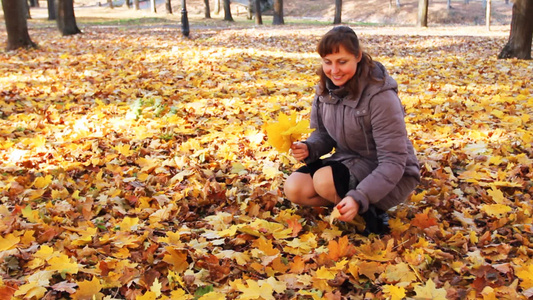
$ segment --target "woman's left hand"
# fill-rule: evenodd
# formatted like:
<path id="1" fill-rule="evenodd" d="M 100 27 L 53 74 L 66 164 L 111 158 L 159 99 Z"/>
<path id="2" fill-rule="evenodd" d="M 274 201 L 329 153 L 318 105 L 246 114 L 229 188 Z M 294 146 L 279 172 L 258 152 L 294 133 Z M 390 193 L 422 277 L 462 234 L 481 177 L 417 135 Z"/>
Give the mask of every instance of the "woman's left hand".
<path id="1" fill-rule="evenodd" d="M 359 210 L 359 203 L 354 200 L 351 196 L 346 196 L 348 197 L 343 198 L 340 203 L 336 206 L 338 210 L 341 215 L 337 219 L 345 222 L 352 221 L 355 217 L 357 214 Z"/>

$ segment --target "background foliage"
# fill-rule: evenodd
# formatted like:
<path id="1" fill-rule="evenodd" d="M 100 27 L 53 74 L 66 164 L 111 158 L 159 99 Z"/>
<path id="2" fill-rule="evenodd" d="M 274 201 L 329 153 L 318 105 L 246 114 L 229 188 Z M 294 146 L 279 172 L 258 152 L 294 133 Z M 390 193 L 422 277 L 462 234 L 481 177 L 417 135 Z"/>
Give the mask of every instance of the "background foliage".
<path id="1" fill-rule="evenodd" d="M 268 146 L 262 127 L 267 119 L 295 112 L 302 118 L 308 118 L 319 60 L 314 50 L 318 38 L 331 27 L 300 27 L 203 30 L 190 40 L 177 38 L 176 29 L 159 27 L 92 27 L 82 35 L 60 38 L 54 29 L 41 28 L 32 34 L 41 46 L 38 50 L 0 53 L 0 110 L 0 233 L 0 298 L 147 299 L 338 299 L 342 298 L 425 299 L 465 298 L 474 299 L 527 299 L 533 295 L 532 160 L 532 62 L 495 59 L 506 37 L 397 35 L 355 27 L 371 56 L 384 63 L 399 85 L 399 92 L 406 109 L 406 122 L 421 163 L 423 180 L 409 201 L 390 212 L 392 233 L 382 238 L 360 236 L 355 231 L 363 225 L 358 219 L 355 225 L 329 221 L 330 210 L 294 207 L 281 194 L 284 177 L 299 164 Z"/>

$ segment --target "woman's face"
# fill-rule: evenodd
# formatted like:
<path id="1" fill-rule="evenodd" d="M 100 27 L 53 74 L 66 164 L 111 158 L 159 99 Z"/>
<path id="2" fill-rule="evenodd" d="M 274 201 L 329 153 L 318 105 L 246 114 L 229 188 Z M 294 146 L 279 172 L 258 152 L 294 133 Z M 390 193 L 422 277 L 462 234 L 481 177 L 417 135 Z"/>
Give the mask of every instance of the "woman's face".
<path id="1" fill-rule="evenodd" d="M 357 64 L 361 59 L 361 54 L 357 57 L 353 54 L 346 51 L 344 47 L 341 45 L 338 52 L 329 54 L 322 58 L 322 67 L 325 74 L 336 86 L 342 86 L 350 79 L 354 76 L 357 70 Z"/>

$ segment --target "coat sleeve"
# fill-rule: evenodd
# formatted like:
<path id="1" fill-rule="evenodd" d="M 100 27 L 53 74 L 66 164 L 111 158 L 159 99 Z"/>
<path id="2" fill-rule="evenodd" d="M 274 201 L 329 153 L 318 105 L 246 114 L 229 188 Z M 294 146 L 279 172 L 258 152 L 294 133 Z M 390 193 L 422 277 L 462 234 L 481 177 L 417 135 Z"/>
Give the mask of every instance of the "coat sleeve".
<path id="1" fill-rule="evenodd" d="M 322 121 L 320 106 L 320 102 L 318 96 L 315 96 L 311 110 L 311 114 L 310 127 L 315 129 L 310 135 L 308 139 L 304 143 L 308 145 L 309 156 L 305 159 L 305 163 L 309 164 L 319 159 L 323 155 L 331 152 L 334 147 L 336 143 L 327 131 Z"/>
<path id="2" fill-rule="evenodd" d="M 375 95 L 371 101 L 369 106 L 371 117 L 372 134 L 376 145 L 378 165 L 367 177 L 360 182 L 356 189 L 348 192 L 347 195 L 353 197 L 356 201 L 360 203 L 360 213 L 364 213 L 370 204 L 378 202 L 394 189 L 404 174 L 408 155 L 407 134 L 404 118 L 404 112 L 397 94 L 392 90 L 388 90 Z"/>

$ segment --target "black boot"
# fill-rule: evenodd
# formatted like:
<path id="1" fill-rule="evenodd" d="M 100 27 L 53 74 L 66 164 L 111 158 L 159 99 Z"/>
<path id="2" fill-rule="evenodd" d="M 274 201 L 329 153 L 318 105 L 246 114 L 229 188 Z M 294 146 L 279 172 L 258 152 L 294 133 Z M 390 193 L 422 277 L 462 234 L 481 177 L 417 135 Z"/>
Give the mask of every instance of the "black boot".
<path id="1" fill-rule="evenodd" d="M 371 234 L 375 234 L 381 236 L 390 233 L 390 229 L 388 221 L 389 219 L 388 214 L 384 211 L 371 205 L 367 211 L 361 215 L 365 221 L 366 225 L 365 229 L 362 234 L 368 236 Z"/>

